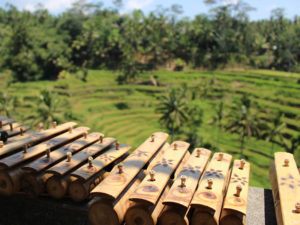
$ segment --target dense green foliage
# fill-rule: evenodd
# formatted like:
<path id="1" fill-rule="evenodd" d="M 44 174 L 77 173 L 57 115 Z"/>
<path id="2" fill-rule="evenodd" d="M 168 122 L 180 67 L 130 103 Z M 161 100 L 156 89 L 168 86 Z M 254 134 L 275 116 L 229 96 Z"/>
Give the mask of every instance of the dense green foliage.
<path id="1" fill-rule="evenodd" d="M 146 15 L 137 9 L 130 14 L 120 14 L 117 8 L 105 8 L 100 4 L 87 4 L 82 0 L 74 4 L 72 8 L 58 16 L 51 15 L 44 8 L 39 8 L 35 12 L 19 11 L 14 7 L 10 6 L 0 10 L 0 68 L 7 67 L 13 71 L 14 80 L 25 81 L 45 79 L 56 79 L 61 71 L 65 70 L 73 72 L 79 70 L 86 75 L 87 68 L 101 68 L 118 69 L 122 71 L 119 82 L 134 80 L 142 71 L 149 70 L 162 66 L 166 66 L 175 70 L 181 70 L 185 67 L 196 68 L 248 67 L 257 68 L 274 68 L 280 70 L 300 72 L 300 18 L 296 17 L 292 20 L 285 18 L 282 10 L 278 9 L 273 11 L 269 20 L 249 21 L 247 14 L 251 9 L 248 5 L 241 1 L 236 5 L 221 6 L 213 8 L 209 14 L 201 14 L 193 18 L 185 18 L 179 19 L 178 15 L 181 11 L 179 6 L 174 6 L 169 9 L 160 8 Z M 123 1 L 114 1 L 118 4 Z M 217 1 L 205 1 L 211 3 Z"/>
<path id="2" fill-rule="evenodd" d="M 300 166 L 300 151 L 298 138 L 300 129 L 300 91 L 298 81 L 300 74 L 283 72 L 259 70 L 237 71 L 230 71 L 226 70 L 213 72 L 197 71 L 173 72 L 162 70 L 142 74 L 140 78 L 141 84 L 132 84 L 118 85 L 116 80 L 119 74 L 118 72 L 99 70 L 89 70 L 85 82 L 80 75 L 70 74 L 56 81 L 19 82 L 13 83 L 7 88 L 5 84 L 9 81 L 10 73 L 0 73 L 0 90 L 5 93 L 6 99 L 15 99 L 18 104 L 6 104 L 13 118 L 27 123 L 27 117 L 33 114 L 37 115 L 40 121 L 45 122 L 43 117 L 38 116 L 39 108 L 41 112 L 51 113 L 50 118 L 61 119 L 61 121 L 75 120 L 81 125 L 90 127 L 92 131 L 102 132 L 107 136 L 116 137 L 122 143 L 130 144 L 133 150 L 155 131 L 166 130 L 159 120 L 163 114 L 158 114 L 156 110 L 159 106 L 161 99 L 169 95 L 169 91 L 173 88 L 186 88 L 187 108 L 196 107 L 202 111 L 202 117 L 200 112 L 195 113 L 197 117 L 184 122 L 184 129 L 174 135 L 174 140 L 186 140 L 199 146 L 214 150 L 227 152 L 233 155 L 235 159 L 240 158 L 241 144 L 241 133 L 225 129 L 231 120 L 243 122 L 230 115 L 235 107 L 241 108 L 248 101 L 241 101 L 243 96 L 247 95 L 250 101 L 250 113 L 247 118 L 255 115 L 269 128 L 260 133 L 261 138 L 247 135 L 244 139 L 243 154 L 245 159 L 251 162 L 251 185 L 265 187 L 270 186 L 268 168 L 273 156 L 272 152 L 283 151 L 292 151 Z M 41 94 L 46 88 L 52 91 L 54 97 L 46 101 L 41 101 Z M 149 76 L 156 77 L 158 86 L 149 85 Z M 196 121 L 198 126 L 192 126 L 192 121 Z M 5 115 L 5 111 L 0 109 L 0 114 Z M 240 111 L 236 111 L 237 116 L 241 115 Z M 55 102 L 57 98 L 60 103 Z M 246 118 L 242 116 L 237 118 Z"/>

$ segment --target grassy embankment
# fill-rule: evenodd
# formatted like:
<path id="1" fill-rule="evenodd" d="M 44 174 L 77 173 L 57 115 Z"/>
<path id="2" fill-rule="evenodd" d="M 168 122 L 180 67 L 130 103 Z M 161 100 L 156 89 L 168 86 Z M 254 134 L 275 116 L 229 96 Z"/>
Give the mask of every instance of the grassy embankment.
<path id="1" fill-rule="evenodd" d="M 18 113 L 15 117 L 20 120 L 33 109 L 26 107 L 26 101 L 34 101 L 38 97 L 39 91 L 46 88 L 54 90 L 63 98 L 68 100 L 70 105 L 65 108 L 71 108 L 78 119 L 79 124 L 88 126 L 94 131 L 101 131 L 107 136 L 112 136 L 118 138 L 120 142 L 132 145 L 134 149 L 147 137 L 153 132 L 161 130 L 159 122 L 159 115 L 155 113 L 155 107 L 158 103 L 159 96 L 165 93 L 169 86 L 177 86 L 184 83 L 192 87 L 199 86 L 199 91 L 208 80 L 214 77 L 214 83 L 210 88 L 206 97 L 197 99 L 195 103 L 201 106 L 204 112 L 203 123 L 199 133 L 205 141 L 217 146 L 223 151 L 233 154 L 234 158 L 238 158 L 240 144 L 238 135 L 220 130 L 215 126 L 209 123 L 212 119 L 214 105 L 219 101 L 224 100 L 225 104 L 225 111 L 229 112 L 228 107 L 231 103 L 233 98 L 237 98 L 245 93 L 263 109 L 280 110 L 285 113 L 284 120 L 288 126 L 284 129 L 285 136 L 298 135 L 300 130 L 300 84 L 296 84 L 300 74 L 271 71 L 255 70 L 250 71 L 182 72 L 175 72 L 161 71 L 150 73 L 158 76 L 157 80 L 161 86 L 157 87 L 146 85 L 118 85 L 115 80 L 118 74 L 110 71 L 89 71 L 87 82 L 83 82 L 79 79 L 69 78 L 56 81 L 45 81 L 22 83 L 15 83 L 6 88 L 6 83 L 9 74 L 4 73 L 0 74 L 0 89 L 12 95 L 17 96 L 21 102 L 17 109 Z M 246 141 L 244 155 L 252 163 L 250 184 L 254 186 L 270 187 L 268 171 L 271 155 L 270 157 L 271 144 L 261 140 L 251 138 Z M 142 80 L 149 80 L 149 74 L 142 75 Z M 281 147 L 275 145 L 275 151 L 284 151 Z M 266 118 L 271 116 L 265 113 L 257 112 Z M 295 157 L 300 158 L 299 149 Z"/>

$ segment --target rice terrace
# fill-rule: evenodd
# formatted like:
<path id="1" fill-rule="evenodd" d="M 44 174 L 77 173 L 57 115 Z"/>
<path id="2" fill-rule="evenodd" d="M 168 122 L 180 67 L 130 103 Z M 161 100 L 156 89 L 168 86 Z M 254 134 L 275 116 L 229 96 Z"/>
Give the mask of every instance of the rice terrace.
<path id="1" fill-rule="evenodd" d="M 119 73 L 103 70 L 89 70 L 86 83 L 79 79 L 65 78 L 54 81 L 42 81 L 22 83 L 15 83 L 7 87 L 5 82 L 1 82 L 1 90 L 5 90 L 8 95 L 16 96 L 18 101 L 13 114 L 15 118 L 22 121 L 24 116 L 32 113 L 32 103 L 37 101 L 41 90 L 47 89 L 52 90 L 59 100 L 59 104 L 63 104 L 63 109 L 72 113 L 71 117 L 80 124 L 89 126 L 95 131 L 102 131 L 106 136 L 117 137 L 123 142 L 136 147 L 151 133 L 162 129 L 159 122 L 160 114 L 155 111 L 156 107 L 159 103 L 160 96 L 165 94 L 171 87 L 179 87 L 186 83 L 188 89 L 196 90 L 198 96 L 193 100 L 193 104 L 199 105 L 203 112 L 203 120 L 197 132 L 202 139 L 202 143 L 209 148 L 233 154 L 235 158 L 239 158 L 240 146 L 240 135 L 225 130 L 226 115 L 222 122 L 224 127 L 220 128 L 214 121 L 217 105 L 224 100 L 224 114 L 228 114 L 233 101 L 246 94 L 252 102 L 258 105 L 253 109 L 257 115 L 272 126 L 272 119 L 279 110 L 284 114 L 282 120 L 286 125 L 282 132 L 285 137 L 292 137 L 298 135 L 300 128 L 300 89 L 299 84 L 300 74 L 267 70 L 248 70 L 200 71 L 172 72 L 163 70 L 145 73 L 141 78 L 140 84 L 120 85 L 115 81 Z M 271 143 L 253 137 L 245 139 L 245 147 L 244 154 L 246 159 L 252 164 L 250 185 L 268 188 L 270 184 L 269 179 L 268 168 L 273 155 Z M 158 86 L 149 85 L 151 75 L 156 77 Z M 274 151 L 284 151 L 284 147 L 274 144 Z M 300 154 L 299 150 L 295 152 L 296 161 L 300 164 Z M 7 80 L 9 75 L 2 72 L 0 80 Z"/>

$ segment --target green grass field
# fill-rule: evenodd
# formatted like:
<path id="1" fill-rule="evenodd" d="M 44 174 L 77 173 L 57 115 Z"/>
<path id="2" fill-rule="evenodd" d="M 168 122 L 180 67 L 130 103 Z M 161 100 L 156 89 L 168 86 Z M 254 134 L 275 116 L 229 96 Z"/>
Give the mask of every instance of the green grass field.
<path id="1" fill-rule="evenodd" d="M 300 74 L 274 71 L 259 70 L 237 71 L 225 71 L 203 72 L 196 71 L 180 72 L 160 71 L 145 73 L 140 79 L 144 81 L 149 81 L 149 75 L 156 75 L 160 86 L 156 87 L 148 85 L 118 85 L 116 81 L 118 74 L 110 71 L 90 70 L 86 83 L 77 78 L 69 78 L 56 81 L 45 81 L 22 83 L 16 83 L 6 86 L 9 76 L 7 72 L 0 73 L 0 90 L 11 95 L 18 96 L 20 102 L 15 118 L 20 120 L 33 109 L 26 107 L 26 101 L 33 101 L 39 96 L 39 91 L 47 88 L 55 91 L 63 98 L 69 101 L 69 105 L 64 106 L 70 108 L 78 120 L 79 125 L 89 126 L 94 131 L 104 132 L 105 136 L 110 136 L 118 138 L 120 142 L 132 145 L 134 149 L 153 132 L 162 130 L 159 123 L 159 115 L 155 113 L 155 107 L 159 102 L 159 96 L 167 92 L 169 86 L 178 86 L 185 82 L 189 87 L 197 87 L 201 89 L 205 81 L 214 77 L 214 82 L 206 98 L 200 98 L 196 101 L 202 108 L 204 112 L 203 122 L 199 135 L 203 137 L 205 142 L 209 142 L 225 152 L 233 154 L 235 160 L 238 156 L 240 144 L 238 135 L 223 131 L 210 124 L 214 111 L 213 106 L 223 99 L 226 105 L 231 104 L 231 100 L 246 94 L 263 109 L 280 110 L 285 113 L 284 120 L 288 127 L 283 131 L 288 135 L 298 135 L 300 130 L 300 84 L 297 83 L 300 78 Z M 244 153 L 247 160 L 251 162 L 251 180 L 250 185 L 270 188 L 268 167 L 272 157 L 270 153 L 271 144 L 261 140 L 250 138 L 246 143 Z M 275 145 L 275 151 L 285 151 L 279 146 Z M 295 155 L 299 163 L 300 154 L 298 149 Z"/>

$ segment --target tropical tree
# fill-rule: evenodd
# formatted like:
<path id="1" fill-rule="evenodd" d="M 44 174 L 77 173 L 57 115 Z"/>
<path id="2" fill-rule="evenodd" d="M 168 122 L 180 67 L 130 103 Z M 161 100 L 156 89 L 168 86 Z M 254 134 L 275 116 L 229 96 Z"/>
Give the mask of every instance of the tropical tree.
<path id="1" fill-rule="evenodd" d="M 300 135 L 298 135 L 298 136 L 290 138 L 291 139 L 284 139 L 284 141 L 282 143 L 282 147 L 284 147 L 287 153 L 288 152 L 294 154 L 296 150 L 297 150 L 300 145 Z"/>
<path id="2" fill-rule="evenodd" d="M 44 90 L 40 92 L 40 96 L 38 101 L 36 105 L 38 106 L 36 108 L 33 113 L 34 114 L 30 114 L 26 119 L 27 120 L 34 126 L 41 122 L 44 122 L 46 129 L 53 121 L 62 122 L 64 121 L 64 114 L 62 104 L 57 95 L 48 90 Z"/>
<path id="3" fill-rule="evenodd" d="M 217 130 L 217 147 L 219 147 L 219 143 L 220 137 L 219 139 L 220 133 L 220 131 L 223 130 L 223 125 L 224 111 L 224 103 L 225 102 L 221 101 L 214 107 L 214 112 L 212 120 L 210 123 L 215 125 L 219 129 L 215 129 Z"/>
<path id="4" fill-rule="evenodd" d="M 171 135 L 171 142 L 173 141 L 175 133 L 176 134 L 180 132 L 183 127 L 183 126 L 187 120 L 188 120 L 189 116 L 188 114 L 189 110 L 186 97 L 186 90 L 183 88 L 172 88 L 169 92 L 168 94 L 162 96 L 158 105 L 156 109 L 157 112 L 161 114 L 160 121 L 163 127 L 165 127 Z"/>
<path id="5" fill-rule="evenodd" d="M 14 112 L 18 102 L 17 97 L 10 96 L 1 92 L 0 93 L 0 112 L 3 112 L 7 117 L 11 118 Z"/>
<path id="6" fill-rule="evenodd" d="M 271 119 L 270 123 L 264 123 L 264 126 L 261 135 L 262 138 L 265 138 L 266 141 L 272 143 L 271 152 L 270 150 L 270 155 L 272 158 L 274 151 L 273 152 L 274 147 L 274 143 L 278 144 L 280 145 L 284 140 L 282 139 L 284 139 L 282 131 L 286 126 L 286 125 L 282 120 L 282 119 L 284 116 L 285 115 L 281 112 L 279 112 L 275 114 L 275 116 Z"/>
<path id="7" fill-rule="evenodd" d="M 260 123 L 259 119 L 256 114 L 252 112 L 251 104 L 251 100 L 245 95 L 240 99 L 242 100 L 235 102 L 230 112 L 227 117 L 227 124 L 225 128 L 230 131 L 234 133 L 238 133 L 240 136 L 240 157 L 243 158 L 244 156 L 243 152 L 244 148 L 245 140 L 246 136 L 249 140 L 250 137 L 258 137 L 259 135 L 259 127 Z"/>

